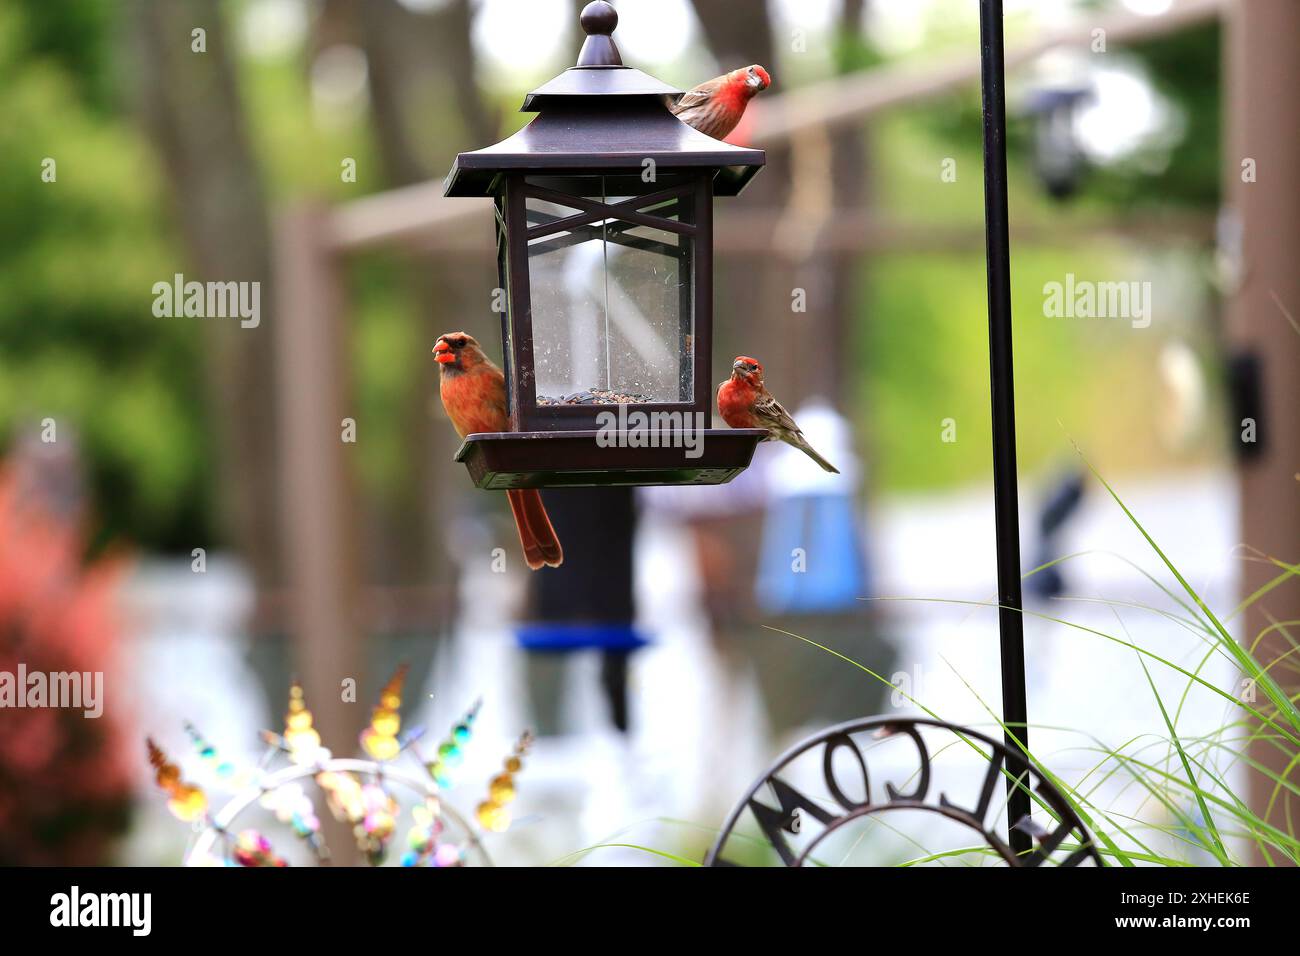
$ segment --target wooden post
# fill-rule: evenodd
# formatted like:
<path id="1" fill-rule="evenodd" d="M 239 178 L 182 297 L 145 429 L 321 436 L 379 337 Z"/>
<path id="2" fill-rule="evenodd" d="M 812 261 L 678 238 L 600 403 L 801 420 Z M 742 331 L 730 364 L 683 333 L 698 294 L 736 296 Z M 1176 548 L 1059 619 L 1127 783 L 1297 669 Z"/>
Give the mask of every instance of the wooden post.
<path id="1" fill-rule="evenodd" d="M 349 677 L 363 683 L 362 631 L 358 611 L 358 584 L 355 521 L 357 507 L 350 475 L 349 451 L 357 446 L 343 441 L 343 419 L 356 417 L 348 402 L 348 363 L 341 305 L 339 265 L 328 249 L 328 212 L 309 205 L 290 210 L 278 224 L 276 239 L 278 314 L 274 317 L 279 357 L 278 428 L 281 445 L 280 496 L 286 579 L 289 588 L 288 617 L 295 671 L 302 684 L 324 746 L 347 756 L 354 750 L 363 717 L 360 704 L 342 701 L 341 682 Z M 350 829 L 322 813 L 325 838 L 338 865 L 360 862 Z M 358 423 L 358 441 L 365 425 Z"/>
<path id="2" fill-rule="evenodd" d="M 1300 127 L 1295 118 L 1295 98 L 1300 89 L 1300 4 L 1283 0 L 1244 0 L 1230 9 L 1225 19 L 1226 131 L 1224 165 L 1226 199 L 1240 231 L 1239 285 L 1229 301 L 1227 334 L 1239 370 L 1254 367 L 1257 403 L 1246 397 L 1244 407 L 1256 406 L 1255 448 L 1240 447 L 1240 539 L 1248 550 L 1242 565 L 1241 593 L 1247 596 L 1281 572 L 1276 566 L 1257 557 L 1271 557 L 1293 564 L 1300 558 L 1300 330 L 1300 269 Z M 1300 620 L 1300 581 L 1291 579 L 1259 599 L 1246 613 L 1240 638 L 1248 644 L 1272 623 Z M 1300 815 L 1300 801 L 1282 789 L 1268 821 L 1283 829 Z M 1286 770 L 1289 754 L 1265 741 L 1251 748 L 1253 757 L 1279 775 Z M 1252 772 L 1249 793 L 1252 810 L 1262 815 L 1276 785 L 1265 776 Z M 1288 650 L 1287 636 L 1276 631 L 1262 641 L 1256 656 L 1265 667 Z M 1295 695 L 1300 689 L 1291 658 L 1269 671 L 1287 693 Z M 1248 426 L 1234 421 L 1234 445 Z M 1291 638 L 1300 638 L 1300 626 L 1288 627 Z M 1262 695 L 1256 695 L 1255 706 L 1268 707 Z"/>

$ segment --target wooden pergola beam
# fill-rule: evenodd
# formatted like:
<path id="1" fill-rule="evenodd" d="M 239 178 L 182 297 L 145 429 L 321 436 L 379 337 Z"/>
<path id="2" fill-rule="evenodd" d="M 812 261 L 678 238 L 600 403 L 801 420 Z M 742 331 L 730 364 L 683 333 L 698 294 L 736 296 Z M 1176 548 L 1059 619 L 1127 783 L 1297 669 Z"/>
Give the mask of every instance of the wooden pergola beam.
<path id="1" fill-rule="evenodd" d="M 914 63 L 891 64 L 758 100 L 753 105 L 752 144 L 762 147 L 780 146 L 810 129 L 834 127 L 863 120 L 889 109 L 920 103 L 979 82 L 979 63 L 977 57 L 947 55 Z M 469 224 L 491 220 L 491 204 L 488 200 L 445 199 L 440 180 L 397 189 L 365 197 L 335 208 L 328 222 L 328 242 L 338 251 L 352 251 L 393 244 L 429 247 L 430 237 L 456 233 Z M 1132 43 L 1178 32 L 1190 26 L 1222 16 L 1237 0 L 1185 0 L 1157 18 L 1123 11 L 1101 14 L 1073 26 L 1048 31 L 1006 49 L 1008 70 L 1029 63 L 1050 49 L 1065 46 L 1090 47 L 1094 30 L 1104 29 L 1108 45 Z"/>
<path id="2" fill-rule="evenodd" d="M 963 253 L 982 250 L 985 238 L 979 222 L 964 224 L 922 223 L 883 217 L 864 209 L 839 211 L 816 236 L 817 248 L 823 252 L 880 254 L 894 252 Z M 1215 220 L 1211 214 L 1145 212 L 1065 221 L 1012 225 L 1012 238 L 1041 247 L 1075 247 L 1082 240 L 1109 239 L 1138 242 L 1207 242 L 1214 238 Z M 715 216 L 715 248 L 720 256 L 771 254 L 780 247 L 775 237 L 791 223 L 784 210 L 732 208 Z M 482 256 L 494 252 L 492 230 L 485 228 L 412 232 L 405 240 L 410 251 L 441 256 Z"/>

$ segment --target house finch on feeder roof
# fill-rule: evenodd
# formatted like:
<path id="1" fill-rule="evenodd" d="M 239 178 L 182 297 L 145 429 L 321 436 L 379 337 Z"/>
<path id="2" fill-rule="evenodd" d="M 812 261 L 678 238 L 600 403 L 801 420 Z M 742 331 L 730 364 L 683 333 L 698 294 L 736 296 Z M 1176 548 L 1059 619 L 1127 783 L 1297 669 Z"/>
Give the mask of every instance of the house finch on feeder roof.
<path id="1" fill-rule="evenodd" d="M 489 360 L 473 337 L 463 332 L 450 332 L 440 335 L 432 351 L 440 367 L 440 394 L 445 410 L 461 438 L 474 433 L 494 433 L 508 430 L 507 402 L 503 372 Z M 559 567 L 563 560 L 563 552 L 537 489 L 509 489 L 507 494 L 529 569 L 538 570 L 544 566 Z"/>
<path id="2" fill-rule="evenodd" d="M 770 87 L 770 76 L 762 66 L 755 64 L 712 79 L 683 94 L 671 110 L 680 120 L 705 134 L 720 140 L 732 132 L 740 121 L 750 100 L 760 91 Z"/>
<path id="3" fill-rule="evenodd" d="M 838 474 L 838 470 L 812 448 L 789 413 L 767 390 L 763 381 L 763 366 L 755 359 L 745 356 L 735 358 L 731 377 L 722 383 L 718 390 L 717 401 L 719 412 L 726 423 L 733 428 L 759 428 L 767 430 L 766 440 L 780 440 L 804 452 L 826 471 Z"/>

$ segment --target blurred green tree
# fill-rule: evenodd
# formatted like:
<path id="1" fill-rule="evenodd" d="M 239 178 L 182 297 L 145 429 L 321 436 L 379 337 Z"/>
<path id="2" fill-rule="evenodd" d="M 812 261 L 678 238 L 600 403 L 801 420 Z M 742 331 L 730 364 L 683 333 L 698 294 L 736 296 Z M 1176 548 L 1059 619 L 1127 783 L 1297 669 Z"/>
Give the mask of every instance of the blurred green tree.
<path id="1" fill-rule="evenodd" d="M 211 455 L 199 373 L 201 354 L 190 328 L 152 316 L 152 283 L 176 271 L 180 261 L 166 242 L 153 158 L 119 107 L 108 58 L 113 29 L 111 5 L 103 3 L 51 4 L 36 0 L 16 0 L 0 9 L 0 75 L 4 76 L 4 123 L 0 125 L 0 185 L 6 197 L 5 227 L 0 233 L 0 428 L 5 444 L 50 417 L 67 433 L 80 433 L 103 540 L 124 534 L 153 547 L 188 551 L 195 539 L 213 540 L 209 516 Z"/>

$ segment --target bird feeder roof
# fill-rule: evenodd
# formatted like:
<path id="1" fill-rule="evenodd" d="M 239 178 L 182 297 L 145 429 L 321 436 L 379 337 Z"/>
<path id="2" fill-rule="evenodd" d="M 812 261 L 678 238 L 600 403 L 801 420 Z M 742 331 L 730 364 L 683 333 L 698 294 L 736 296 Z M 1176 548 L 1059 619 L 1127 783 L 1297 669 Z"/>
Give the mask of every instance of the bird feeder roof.
<path id="1" fill-rule="evenodd" d="M 561 105 L 570 97 L 637 96 L 657 97 L 665 106 L 682 96 L 681 91 L 639 70 L 624 65 L 613 66 L 575 66 L 566 70 L 536 89 L 527 94 L 520 108 L 520 112 L 538 112 L 544 108 Z"/>
<path id="2" fill-rule="evenodd" d="M 588 34 L 577 64 L 527 95 L 520 111 L 539 113 L 528 125 L 498 144 L 458 155 L 443 185 L 446 196 L 470 197 L 492 195 L 498 174 L 505 172 L 573 172 L 630 169 L 641 171 L 647 158 L 663 169 L 714 168 L 714 195 L 731 196 L 740 192 L 766 160 L 762 150 L 737 146 L 712 138 L 677 119 L 668 109 L 682 92 L 636 69 L 624 66 L 611 36 L 618 19 L 611 6 L 599 0 L 584 8 L 581 24 Z"/>

